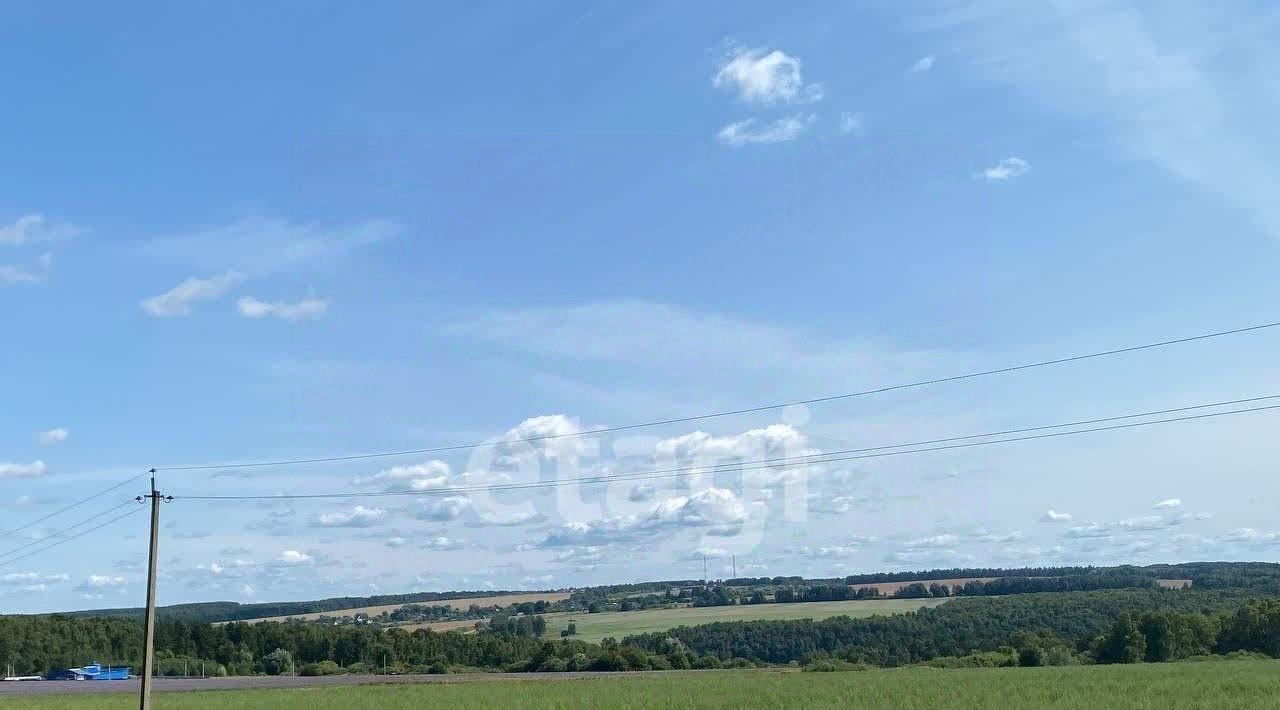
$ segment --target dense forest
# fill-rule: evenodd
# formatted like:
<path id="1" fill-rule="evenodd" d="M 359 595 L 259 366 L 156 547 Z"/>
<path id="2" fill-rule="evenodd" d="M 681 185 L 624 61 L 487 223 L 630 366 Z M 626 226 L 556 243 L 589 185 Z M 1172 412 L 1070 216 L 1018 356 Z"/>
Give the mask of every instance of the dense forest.
<path id="1" fill-rule="evenodd" d="M 182 604 L 159 607 L 156 614 L 160 619 L 194 622 L 221 622 L 331 612 L 364 607 L 403 604 L 417 604 L 480 597 L 528 593 L 521 591 L 450 591 L 446 592 L 429 592 L 361 597 L 339 597 L 308 601 L 288 602 L 268 602 L 247 604 L 225 601 Z M 76 618 L 109 618 L 142 619 L 144 610 L 139 607 L 66 612 L 59 615 Z"/>
<path id="2" fill-rule="evenodd" d="M 937 570 L 889 577 L 919 577 L 898 591 L 898 596 L 954 596 L 949 603 L 909 614 L 863 618 L 837 617 L 820 621 L 749 621 L 708 624 L 592 644 L 568 638 L 543 639 L 548 626 L 540 613 L 567 610 L 591 612 L 659 607 L 823 601 L 874 596 L 875 590 L 851 586 L 848 579 L 806 580 L 797 577 L 741 578 L 732 583 L 656 582 L 575 590 L 567 601 L 533 602 L 501 609 L 460 611 L 419 603 L 475 595 L 467 592 L 332 599 L 304 603 L 170 607 L 156 628 L 157 668 L 166 675 L 200 670 L 212 674 L 367 672 L 384 667 L 404 672 L 610 670 L 731 667 L 758 664 L 800 664 L 815 668 L 825 664 L 1037 665 L 1076 662 L 1100 663 L 1173 660 L 1212 653 L 1280 654 L 1280 565 L 1257 563 L 1196 563 L 1143 567 Z M 94 661 L 137 667 L 141 656 L 141 626 L 130 609 L 72 615 L 0 616 L 0 661 L 22 675 Z M 252 615 L 332 610 L 379 603 L 415 605 L 387 615 L 387 622 L 490 613 L 488 625 L 469 633 L 383 628 L 376 624 L 207 622 L 199 617 L 226 613 Z M 1160 589 L 1155 579 L 1190 579 L 1192 589 Z M 983 575 L 994 579 L 951 587 L 934 581 Z M 848 578 L 860 585 L 885 580 L 880 574 Z"/>
<path id="3" fill-rule="evenodd" d="M 802 660 L 812 654 L 826 654 L 850 661 L 883 666 L 898 666 L 944 656 L 960 656 L 976 651 L 992 651 L 1008 644 L 1016 634 L 1046 631 L 1073 644 L 1094 639 L 1124 614 L 1137 615 L 1150 612 L 1216 613 L 1235 610 L 1258 595 L 1244 590 L 1216 590 L 1210 591 L 1141 589 L 1031 594 L 1003 597 L 960 598 L 944 605 L 910 614 L 861 618 L 838 617 L 822 620 L 720 622 L 631 637 L 623 642 L 650 651 L 660 650 L 674 638 L 697 655 L 710 654 L 722 659 L 737 657 L 773 664 Z"/>

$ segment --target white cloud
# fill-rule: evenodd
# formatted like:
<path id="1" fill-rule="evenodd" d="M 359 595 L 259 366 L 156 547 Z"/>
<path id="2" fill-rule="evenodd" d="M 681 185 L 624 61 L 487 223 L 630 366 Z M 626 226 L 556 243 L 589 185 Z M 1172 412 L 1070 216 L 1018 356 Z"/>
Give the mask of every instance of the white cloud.
<path id="1" fill-rule="evenodd" d="M 242 597 L 249 598 L 253 598 L 256 594 L 256 590 L 250 584 L 246 583 L 241 588 L 240 592 Z"/>
<path id="2" fill-rule="evenodd" d="M 157 317 L 180 317 L 190 315 L 193 303 L 218 299 L 244 278 L 242 274 L 232 271 L 204 279 L 196 278 L 189 278 L 165 293 L 142 301 L 142 307 L 148 314 Z"/>
<path id="3" fill-rule="evenodd" d="M 42 460 L 37 460 L 27 464 L 0 462 L 0 479 L 11 478 L 30 478 L 44 476 L 47 472 L 47 466 Z"/>
<path id="4" fill-rule="evenodd" d="M 908 74 L 917 74 L 930 71 L 933 67 L 937 58 L 933 55 L 928 55 L 919 59 L 908 68 Z"/>
<path id="5" fill-rule="evenodd" d="M 400 536 L 395 536 L 387 539 L 384 543 L 387 547 L 398 548 L 405 546 L 409 542 L 407 538 Z"/>
<path id="6" fill-rule="evenodd" d="M 1005 181 L 1022 176 L 1030 170 L 1029 164 L 1026 160 L 1016 157 L 1002 159 L 994 166 L 984 169 L 979 175 L 990 182 Z"/>
<path id="7" fill-rule="evenodd" d="M 286 565 L 296 565 L 309 563 L 313 561 L 313 557 L 307 553 L 296 550 L 289 549 L 283 551 L 277 559 L 278 563 Z"/>
<path id="8" fill-rule="evenodd" d="M 295 303 L 281 302 L 265 302 L 251 296 L 240 298 L 237 304 L 237 309 L 240 315 L 247 318 L 258 319 L 273 317 L 281 320 L 292 321 L 308 319 L 317 319 L 326 315 L 331 301 L 323 299 L 305 299 Z"/>
<path id="9" fill-rule="evenodd" d="M 812 102 L 822 100 L 823 90 L 820 84 L 804 85 L 800 60 L 779 50 L 751 49 L 738 48 L 726 59 L 713 78 L 714 87 L 735 91 L 741 101 L 767 104 L 803 101 Z"/>
<path id="10" fill-rule="evenodd" d="M 118 589 L 126 586 L 127 581 L 124 577 L 107 575 L 91 575 L 76 588 L 82 592 L 99 591 L 109 589 Z"/>
<path id="11" fill-rule="evenodd" d="M 0 245 L 22 246 L 31 244 L 52 242 L 73 237 L 78 235 L 83 231 L 74 225 L 63 222 L 52 222 L 40 214 L 28 214 L 20 217 L 13 223 L 6 226 L 0 226 Z"/>
<path id="12" fill-rule="evenodd" d="M 434 551 L 448 551 L 461 549 L 462 545 L 461 541 L 443 536 L 430 537 L 422 543 L 421 548 Z"/>
<path id="13" fill-rule="evenodd" d="M 711 527 L 725 531 L 737 529 L 748 519 L 747 507 L 741 499 L 730 490 L 711 487 L 689 496 L 678 496 L 660 501 L 642 515 L 629 515 L 609 517 L 585 522 L 569 522 L 549 531 L 537 546 L 547 548 L 577 546 L 597 546 L 623 542 L 630 542 L 651 536 L 662 531 L 687 527 Z"/>
<path id="14" fill-rule="evenodd" d="M 865 120 L 861 113 L 847 112 L 843 112 L 840 117 L 839 129 L 841 134 L 848 135 L 862 135 L 866 133 Z"/>
<path id="15" fill-rule="evenodd" d="M 1175 498 L 1162 500 L 1153 505 L 1153 509 L 1168 509 L 1177 508 L 1182 505 L 1181 499 Z"/>
<path id="16" fill-rule="evenodd" d="M 378 508 L 367 508 L 361 505 L 356 505 L 351 510 L 319 514 L 313 518 L 312 525 L 316 527 L 370 527 L 379 523 L 387 516 L 387 510 Z"/>
<path id="17" fill-rule="evenodd" d="M 19 573 L 9 573 L 0 575 L 0 586 L 28 588 L 34 586 L 46 586 L 50 584 L 70 581 L 70 576 L 64 573 L 53 573 L 21 572 Z"/>
<path id="18" fill-rule="evenodd" d="M 37 433 L 36 438 L 37 443 L 46 446 L 60 444 L 66 442 L 70 436 L 70 432 L 65 428 L 56 428 Z"/>
<path id="19" fill-rule="evenodd" d="M 780 118 L 767 123 L 754 118 L 731 123 L 723 127 L 717 135 L 719 141 L 731 147 L 739 147 L 750 144 L 769 144 L 794 141 L 802 134 L 808 125 L 816 118 L 812 115 L 797 114 L 792 116 Z"/>
<path id="20" fill-rule="evenodd" d="M 427 490 L 447 487 L 450 480 L 450 467 L 448 463 L 440 460 L 431 460 L 420 464 L 393 467 L 368 476 L 354 478 L 352 482 L 353 486 L 366 486 L 372 484 L 385 484 L 388 491 L 399 490 Z"/>
<path id="21" fill-rule="evenodd" d="M 424 520 L 441 522 L 457 520 L 467 511 L 472 508 L 472 501 L 465 496 L 449 496 L 441 498 L 424 500 L 420 501 L 421 509 L 415 513 L 415 517 Z"/>
<path id="22" fill-rule="evenodd" d="M 392 239 L 401 232 L 401 228 L 392 222 L 373 220 L 348 225 L 328 226 L 300 224 L 277 218 L 252 218 L 219 227 L 149 241 L 140 247 L 142 254 L 150 258 L 206 270 L 233 271 L 259 276 L 284 271 L 294 272 L 309 267 L 324 268 L 336 265 L 356 250 Z"/>
<path id="23" fill-rule="evenodd" d="M 955 545 L 959 540 L 957 535 L 946 533 L 919 539 L 913 540 L 906 542 L 904 546 L 909 549 L 926 549 L 949 548 Z"/>
<path id="24" fill-rule="evenodd" d="M 1090 523 L 1085 525 L 1073 527 L 1067 530 L 1065 537 L 1078 539 L 1089 538 L 1100 538 L 1109 537 L 1112 533 L 1109 526 L 1096 523 Z"/>
<path id="25" fill-rule="evenodd" d="M 1041 522 L 1067 522 L 1071 521 L 1073 517 L 1070 513 L 1064 512 L 1059 512 L 1049 508 L 1041 518 Z"/>

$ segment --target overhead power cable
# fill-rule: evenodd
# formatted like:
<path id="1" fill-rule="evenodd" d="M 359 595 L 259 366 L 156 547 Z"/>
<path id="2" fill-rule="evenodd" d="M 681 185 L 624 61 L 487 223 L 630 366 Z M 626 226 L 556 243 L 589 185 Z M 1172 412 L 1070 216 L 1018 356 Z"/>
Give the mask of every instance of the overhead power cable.
<path id="1" fill-rule="evenodd" d="M 757 406 L 594 429 L 589 431 L 552 434 L 530 437 L 439 446 L 424 448 L 308 458 L 156 466 L 156 470 L 171 471 L 220 470 L 338 462 L 441 453 L 487 447 L 544 441 L 590 435 L 595 435 L 777 410 L 792 406 L 818 404 L 1002 374 L 1148 350 L 1280 327 L 1279 321 L 1125 347 L 931 379 L 878 387 L 859 391 Z"/>
<path id="2" fill-rule="evenodd" d="M 702 466 L 693 466 L 628 474 L 615 474 L 521 483 L 477 485 L 423 490 L 255 495 L 176 495 L 174 500 L 214 501 L 332 499 L 403 496 L 435 496 L 484 491 L 502 491 L 560 487 L 570 485 L 663 479 L 711 473 L 737 472 L 777 467 L 781 465 L 811 465 L 941 451 L 1127 429 L 1280 409 L 1280 404 L 1111 425 L 979 441 L 926 446 L 931 443 L 999 436 L 1011 433 L 1060 428 L 1074 425 L 1064 424 L 957 437 L 920 442 L 781 458 Z M 1151 416 L 1161 412 L 1182 411 L 1225 405 L 1218 403 L 1087 421 L 1100 422 Z M 1276 396 L 1237 401 L 1255 401 L 1280 397 Z"/>
<path id="3" fill-rule="evenodd" d="M 146 509 L 138 505 L 138 507 L 81 532 L 57 541 L 52 544 L 37 550 L 32 551 L 18 557 L 4 561 L 0 561 L 0 567 L 7 566 L 36 555 L 42 554 L 52 549 L 71 542 L 138 513 L 142 512 Z"/>
<path id="4" fill-rule="evenodd" d="M 135 505 L 135 501 L 129 500 L 120 504 L 102 511 L 79 522 L 56 531 L 0 554 L 0 561 L 14 554 L 49 541 L 54 538 L 63 536 L 67 532 L 73 530 L 129 505 Z"/>
<path id="5" fill-rule="evenodd" d="M 0 533 L 0 537 L 10 537 L 20 532 L 52 518 L 121 488 L 147 475 L 149 472 L 144 472 L 127 479 L 89 496 L 78 500 L 41 517 L 33 520 L 19 527 Z"/>

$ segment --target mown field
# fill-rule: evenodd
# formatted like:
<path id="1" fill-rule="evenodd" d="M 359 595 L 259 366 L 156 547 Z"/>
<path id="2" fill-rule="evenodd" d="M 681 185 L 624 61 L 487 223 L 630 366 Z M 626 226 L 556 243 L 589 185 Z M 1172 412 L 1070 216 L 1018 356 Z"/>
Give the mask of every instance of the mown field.
<path id="1" fill-rule="evenodd" d="M 696 625 L 723 621 L 812 619 L 819 620 L 837 616 L 863 617 L 912 612 L 924 607 L 938 606 L 949 599 L 920 599 L 851 600 L 845 601 L 722 606 L 716 607 L 686 607 L 670 609 L 652 609 L 626 612 L 576 613 L 560 613 L 543 615 L 548 624 L 548 637 L 557 638 L 571 620 L 577 625 L 577 639 L 596 643 L 607 636 L 620 640 L 629 635 L 667 630 L 682 625 Z"/>
<path id="2" fill-rule="evenodd" d="M 737 708 L 750 707 L 857 708 L 883 710 L 1018 708 L 1022 710 L 1175 710 L 1207 708 L 1241 710 L 1280 706 L 1280 661 L 1223 661 L 1218 662 L 1039 668 L 933 670 L 918 668 L 860 672 L 810 673 L 775 671 L 713 671 L 567 680 L 538 679 L 436 684 L 409 686 L 354 686 L 338 688 L 157 694 L 155 710 L 363 710 L 432 707 L 466 708 L 537 707 L 574 708 Z M 0 708 L 35 710 L 123 710 L 136 706 L 136 698 L 127 695 L 12 698 L 0 701 Z"/>

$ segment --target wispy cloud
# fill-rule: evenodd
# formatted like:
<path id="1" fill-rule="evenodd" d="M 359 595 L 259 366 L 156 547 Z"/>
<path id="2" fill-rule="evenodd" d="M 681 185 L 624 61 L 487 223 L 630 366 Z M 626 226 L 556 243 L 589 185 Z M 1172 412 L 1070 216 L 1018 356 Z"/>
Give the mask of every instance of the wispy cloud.
<path id="1" fill-rule="evenodd" d="M 1049 106 L 1104 125 L 1119 150 L 1157 165 L 1180 179 L 1199 185 L 1249 213 L 1271 234 L 1280 236 L 1280 147 L 1266 118 L 1275 114 L 1275 94 L 1257 90 L 1280 57 L 1275 44 L 1259 40 L 1257 27 L 1264 25 L 1271 11 L 1266 4 L 1155 3 L 1142 6 L 1126 2 L 1028 3 L 1017 0 L 941 0 L 942 9 L 932 15 L 916 13 L 909 21 L 939 40 L 948 41 L 985 79 L 1013 86 Z"/>
<path id="2" fill-rule="evenodd" d="M 0 462 L 0 479 L 11 478 L 31 478 L 43 476 L 47 473 L 47 467 L 45 463 L 39 459 L 30 463 L 12 463 Z"/>
<path id="3" fill-rule="evenodd" d="M 1069 513 L 1056 511 L 1052 509 L 1048 509 L 1041 519 L 1042 522 L 1068 522 L 1072 520 L 1073 516 Z"/>
<path id="4" fill-rule="evenodd" d="M 289 270 L 332 267 L 356 250 L 393 239 L 402 232 L 398 224 L 383 220 L 370 220 L 347 225 L 330 226 L 295 222 L 278 218 L 251 218 L 218 227 L 151 240 L 141 245 L 140 253 L 149 258 L 206 270 L 238 272 L 253 277 Z"/>
<path id="5" fill-rule="evenodd" d="M 811 115 L 796 114 L 796 115 L 765 122 L 755 118 L 748 119 L 731 123 L 722 128 L 717 135 L 719 141 L 731 147 L 739 147 L 750 144 L 768 144 L 795 141 L 815 118 Z"/>
<path id="6" fill-rule="evenodd" d="M 0 226 L 0 245 L 20 246 L 53 242 L 71 238 L 81 234 L 83 230 L 71 223 L 52 221 L 40 214 L 28 214 L 20 217 L 11 224 Z"/>
<path id="7" fill-rule="evenodd" d="M 1170 498 L 1168 499 L 1162 500 L 1153 505 L 1153 509 L 1171 509 L 1180 507 L 1182 503 L 1181 499 L 1175 498 Z"/>
<path id="8" fill-rule="evenodd" d="M 208 278 L 188 278 L 167 292 L 144 300 L 141 305 L 144 311 L 153 316 L 169 318 L 187 316 L 191 314 L 193 304 L 197 302 L 215 300 L 221 297 L 230 289 L 245 278 L 239 272 L 228 272 Z"/>
<path id="9" fill-rule="evenodd" d="M 1017 157 L 1010 157 L 1001 160 L 995 165 L 981 171 L 980 176 L 990 182 L 1006 181 L 1026 174 L 1030 169 L 1029 163 L 1024 159 Z"/>
<path id="10" fill-rule="evenodd" d="M 36 440 L 40 445 L 49 446 L 64 443 L 70 438 L 70 432 L 65 428 L 58 427 L 37 433 Z"/>
<path id="11" fill-rule="evenodd" d="M 237 310 L 241 316 L 252 319 L 275 318 L 280 320 L 293 321 L 322 318 L 327 312 L 330 304 L 328 300 L 311 298 L 292 303 L 286 302 L 265 302 L 249 295 L 237 301 Z"/>
<path id="12" fill-rule="evenodd" d="M 910 66 L 907 71 L 908 74 L 918 74 L 930 71 L 934 65 L 937 58 L 933 55 L 928 55 L 919 59 Z"/>
<path id="13" fill-rule="evenodd" d="M 822 84 L 804 84 L 800 60 L 779 50 L 735 48 L 719 68 L 713 79 L 714 87 L 735 91 L 742 102 L 765 104 L 820 101 L 823 96 Z"/>
<path id="14" fill-rule="evenodd" d="M 841 134 L 848 135 L 864 135 L 866 132 L 865 119 L 861 113 L 851 112 L 843 112 L 840 117 L 839 128 Z"/>
<path id="15" fill-rule="evenodd" d="M 349 510 L 318 514 L 312 520 L 312 525 L 316 527 L 349 528 L 358 528 L 371 527 L 383 521 L 387 516 L 387 510 L 379 508 L 368 508 L 361 505 L 357 505 Z"/>

